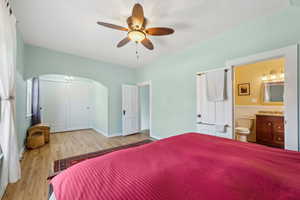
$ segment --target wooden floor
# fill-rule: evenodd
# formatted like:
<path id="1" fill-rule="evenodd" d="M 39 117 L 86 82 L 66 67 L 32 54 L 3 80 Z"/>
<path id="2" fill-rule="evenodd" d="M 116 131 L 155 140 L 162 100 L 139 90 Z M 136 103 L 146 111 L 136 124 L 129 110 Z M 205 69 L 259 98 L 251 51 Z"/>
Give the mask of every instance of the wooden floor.
<path id="1" fill-rule="evenodd" d="M 22 179 L 16 183 L 8 185 L 6 192 L 1 200 L 46 200 L 48 196 L 48 183 L 47 178 L 52 169 L 52 165 L 55 160 L 100 150 L 137 142 L 149 138 L 147 134 L 139 134 L 123 137 L 107 138 L 92 130 L 85 130 L 81 131 L 68 132 L 52 134 L 50 144 L 38 149 L 25 152 L 21 165 L 22 169 Z"/>

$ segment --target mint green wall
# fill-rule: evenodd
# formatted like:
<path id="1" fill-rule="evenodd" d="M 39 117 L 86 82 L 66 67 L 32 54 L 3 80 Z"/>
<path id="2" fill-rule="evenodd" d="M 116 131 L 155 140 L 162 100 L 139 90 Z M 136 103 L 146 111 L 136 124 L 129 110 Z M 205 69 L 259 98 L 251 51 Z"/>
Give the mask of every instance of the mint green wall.
<path id="1" fill-rule="evenodd" d="M 17 67 L 16 76 L 16 125 L 18 138 L 19 150 L 23 150 L 24 145 L 24 141 L 26 137 L 26 133 L 28 126 L 29 128 L 30 123 L 29 119 L 26 118 L 26 81 L 25 81 L 23 76 L 24 68 L 24 56 L 23 58 L 24 51 L 24 47 L 23 40 L 21 35 L 18 31 L 17 34 L 17 58 L 16 69 Z"/>
<path id="2" fill-rule="evenodd" d="M 144 68 L 137 70 L 138 82 L 152 80 L 153 101 L 152 120 L 152 135 L 162 138 L 173 135 L 196 130 L 196 72 L 221 67 L 225 67 L 225 62 L 228 60 L 278 48 L 298 43 L 300 42 L 300 7 L 290 7 L 273 16 L 263 17 L 241 25 L 211 40 L 199 44 L 175 55 L 163 57 Z"/>
<path id="3" fill-rule="evenodd" d="M 121 66 L 76 56 L 30 45 L 25 44 L 24 48 L 25 54 L 25 77 L 28 78 L 45 74 L 56 74 L 69 75 L 92 79 L 101 83 L 108 88 L 109 96 L 109 133 L 112 134 L 121 133 L 122 126 L 121 119 L 121 98 L 121 84 L 131 84 L 136 82 L 136 75 L 134 70 Z"/>

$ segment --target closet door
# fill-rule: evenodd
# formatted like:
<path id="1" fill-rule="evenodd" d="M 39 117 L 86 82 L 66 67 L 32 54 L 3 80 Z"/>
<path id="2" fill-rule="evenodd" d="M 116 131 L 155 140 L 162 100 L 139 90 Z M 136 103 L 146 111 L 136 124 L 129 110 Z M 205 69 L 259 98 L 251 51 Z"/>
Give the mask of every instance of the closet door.
<path id="1" fill-rule="evenodd" d="M 74 81 L 70 83 L 68 83 L 68 98 L 69 104 L 68 109 L 69 109 L 68 120 L 68 129 L 71 130 L 87 129 L 91 128 L 92 125 L 91 120 L 91 103 L 90 99 L 91 93 L 91 85 L 89 82 L 81 81 Z"/>
<path id="2" fill-rule="evenodd" d="M 231 139 L 233 138 L 232 119 L 233 115 L 232 100 L 232 74 L 230 69 L 226 73 L 226 92 L 227 96 L 225 101 L 215 102 L 208 101 L 207 97 L 207 93 L 206 78 L 205 74 L 197 75 L 197 132 L 204 134 L 212 135 Z M 225 131 L 223 132 L 216 129 L 216 125 L 226 126 Z M 224 71 L 224 69 L 221 70 Z"/>
<path id="3" fill-rule="evenodd" d="M 214 102 L 210 102 L 207 100 L 206 89 L 206 79 L 204 74 L 202 75 L 197 75 L 197 130 L 199 133 L 211 135 L 216 135 L 215 129 L 213 125 L 215 122 L 216 115 L 215 117 L 216 110 L 215 112 L 216 107 Z"/>
<path id="4" fill-rule="evenodd" d="M 41 113 L 41 117 L 42 123 L 49 124 L 51 128 L 51 132 L 59 132 L 66 131 L 67 129 L 67 106 L 68 104 L 66 91 L 67 89 L 66 84 L 63 82 L 59 82 L 44 80 L 40 80 L 40 99 Z"/>
<path id="5" fill-rule="evenodd" d="M 220 102 L 216 102 L 216 123 L 219 124 L 223 124 L 227 125 L 226 130 L 225 132 L 220 132 L 216 131 L 216 136 L 222 137 L 230 139 L 233 139 L 233 126 L 232 128 L 233 120 L 232 122 L 233 116 L 233 103 L 232 99 L 233 94 L 232 85 L 232 71 L 228 69 L 226 73 L 226 92 L 227 96 L 225 101 Z"/>

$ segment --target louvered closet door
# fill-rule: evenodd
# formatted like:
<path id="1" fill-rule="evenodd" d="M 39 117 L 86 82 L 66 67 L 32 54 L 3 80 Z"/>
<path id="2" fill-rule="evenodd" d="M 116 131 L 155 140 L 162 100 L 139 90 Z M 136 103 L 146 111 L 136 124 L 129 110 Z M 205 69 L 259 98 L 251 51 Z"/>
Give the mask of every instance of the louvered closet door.
<path id="1" fill-rule="evenodd" d="M 207 100 L 207 94 L 206 79 L 205 74 L 201 75 L 202 76 L 197 76 L 197 131 L 200 133 L 233 139 L 232 119 L 233 115 L 232 100 L 232 75 L 231 70 L 228 70 L 226 74 L 226 89 L 227 97 L 225 101 L 219 102 L 211 102 Z M 218 132 L 216 129 L 215 124 L 224 125 L 228 125 L 225 132 Z M 224 71 L 224 69 L 221 70 Z"/>

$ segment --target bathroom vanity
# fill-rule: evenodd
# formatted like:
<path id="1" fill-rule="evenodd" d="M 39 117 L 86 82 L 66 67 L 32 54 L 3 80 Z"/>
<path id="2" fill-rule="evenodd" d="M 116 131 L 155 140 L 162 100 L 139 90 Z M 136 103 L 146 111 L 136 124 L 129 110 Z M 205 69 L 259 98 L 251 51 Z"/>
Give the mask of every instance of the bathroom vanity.
<path id="1" fill-rule="evenodd" d="M 274 147 L 280 148 L 284 148 L 284 117 L 283 115 L 269 114 L 256 114 L 256 139 L 258 144 L 261 144 Z"/>

